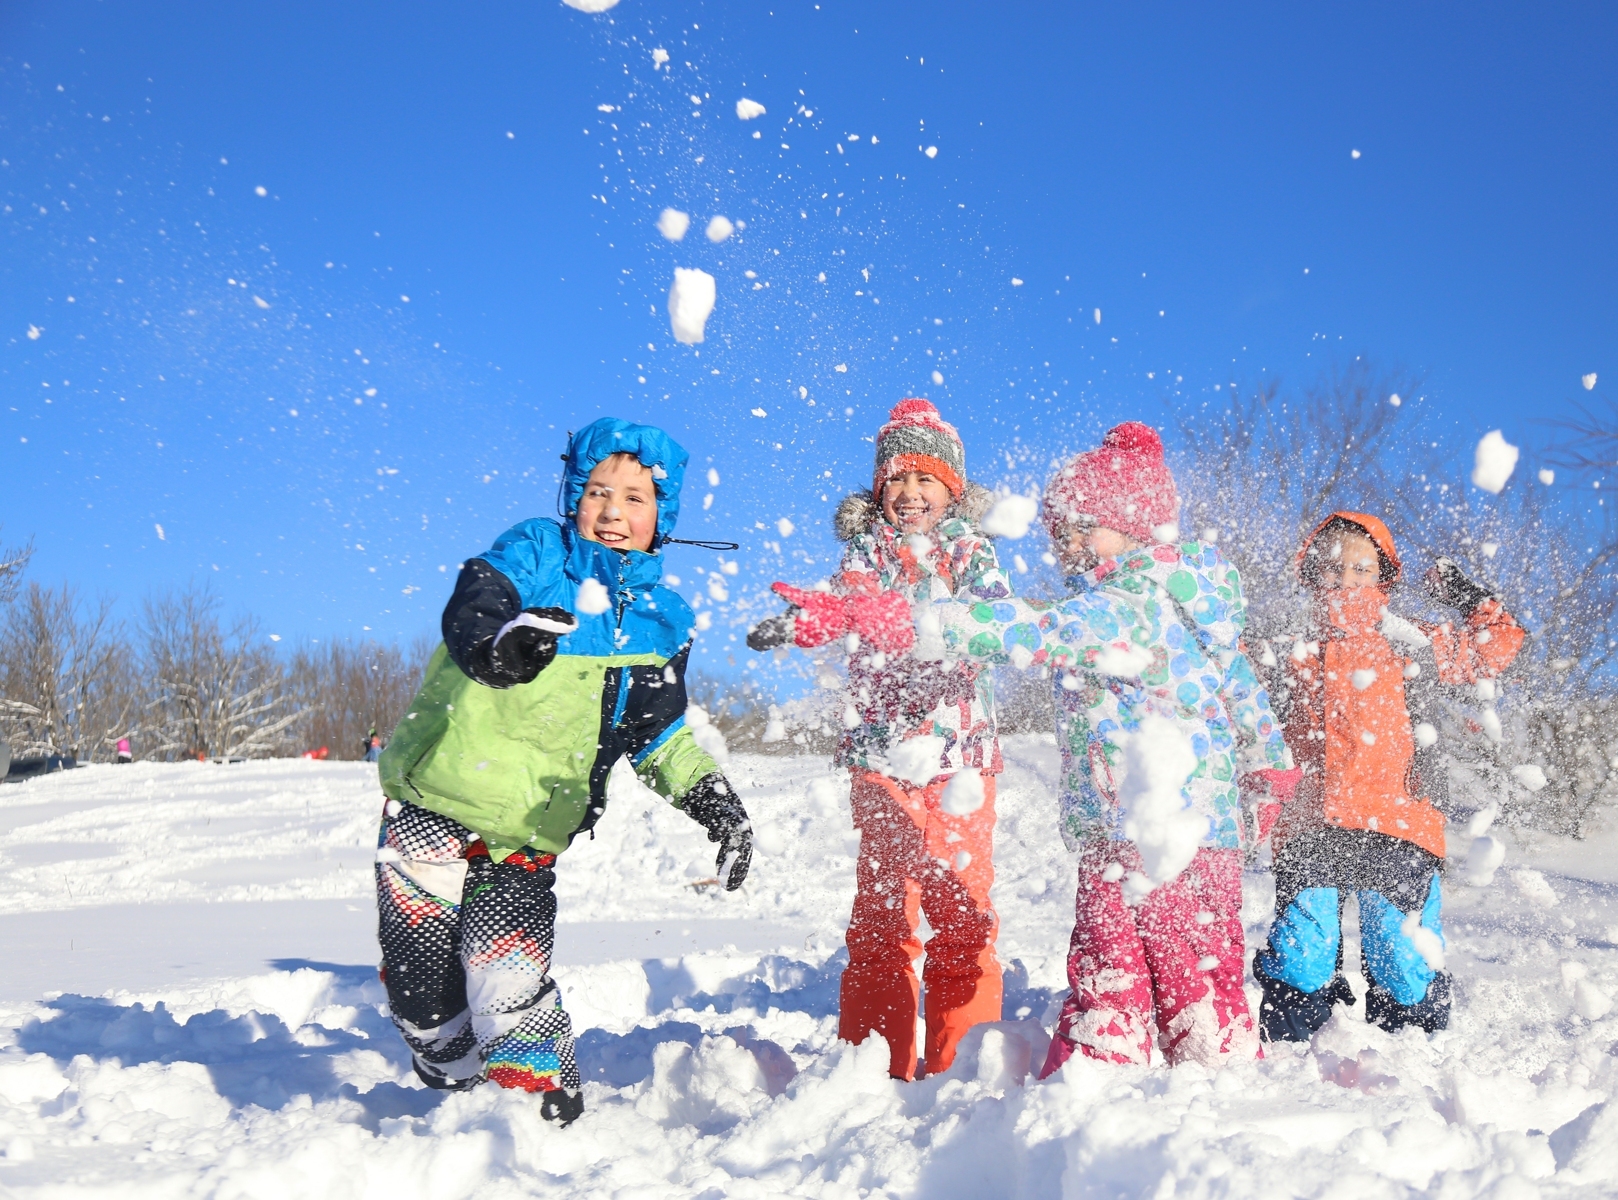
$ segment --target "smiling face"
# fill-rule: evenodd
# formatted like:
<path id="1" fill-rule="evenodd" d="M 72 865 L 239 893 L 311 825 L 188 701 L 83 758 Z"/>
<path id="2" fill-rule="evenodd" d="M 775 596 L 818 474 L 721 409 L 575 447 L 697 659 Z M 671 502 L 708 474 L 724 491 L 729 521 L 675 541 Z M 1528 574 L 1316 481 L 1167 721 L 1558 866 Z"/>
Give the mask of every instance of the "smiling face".
<path id="1" fill-rule="evenodd" d="M 1088 572 L 1105 560 L 1118 557 L 1141 544 L 1125 534 L 1111 528 L 1075 522 L 1068 535 L 1058 548 L 1059 557 L 1065 574 L 1073 575 Z"/>
<path id="2" fill-rule="evenodd" d="M 617 453 L 597 464 L 588 477 L 575 518 L 579 533 L 585 538 L 622 551 L 650 551 L 656 532 L 657 514 L 655 483 L 651 470 L 628 453 Z"/>
<path id="3" fill-rule="evenodd" d="M 1382 565 L 1376 546 L 1369 537 L 1351 531 L 1343 530 L 1331 534 L 1322 542 L 1313 572 L 1312 585 L 1319 590 L 1348 590 L 1379 586 L 1382 580 Z"/>
<path id="4" fill-rule="evenodd" d="M 880 499 L 881 509 L 886 519 L 904 533 L 930 533 L 944 518 L 954 499 L 947 485 L 931 473 L 912 471 L 891 478 L 883 485 Z"/>

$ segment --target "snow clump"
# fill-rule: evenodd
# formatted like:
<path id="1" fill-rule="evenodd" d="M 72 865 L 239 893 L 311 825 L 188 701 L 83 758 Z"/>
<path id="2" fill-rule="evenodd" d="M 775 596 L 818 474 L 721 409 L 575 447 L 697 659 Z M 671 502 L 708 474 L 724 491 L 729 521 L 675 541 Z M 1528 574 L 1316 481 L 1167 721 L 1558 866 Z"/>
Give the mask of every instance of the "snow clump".
<path id="1" fill-rule="evenodd" d="M 1581 378 L 1581 382 L 1586 391 L 1593 390 L 1597 382 L 1598 377 L 1595 372 L 1584 374 Z"/>
<path id="2" fill-rule="evenodd" d="M 1537 793 L 1547 785 L 1547 778 L 1543 769 L 1535 764 L 1522 764 L 1512 768 L 1512 773 L 1517 782 L 1530 792 Z"/>
<path id="3" fill-rule="evenodd" d="M 1138 847 L 1146 874 L 1155 885 L 1171 881 L 1189 866 L 1207 829 L 1207 819 L 1190 807 L 1182 789 L 1197 765 L 1197 756 L 1186 736 L 1174 721 L 1154 714 L 1143 717 L 1136 731 L 1119 735 L 1122 753 L 1118 800 L 1123 816 L 1123 833 Z"/>
<path id="4" fill-rule="evenodd" d="M 953 775 L 944 789 L 940 799 L 940 807 L 948 814 L 954 816 L 967 816 L 978 811 L 985 804 L 986 794 L 981 772 L 968 768 Z"/>
<path id="5" fill-rule="evenodd" d="M 890 750 L 888 757 L 890 774 L 918 786 L 927 786 L 940 772 L 940 763 L 945 747 L 943 739 L 932 735 L 921 735 L 906 739 Z"/>
<path id="6" fill-rule="evenodd" d="M 688 214 L 670 207 L 663 210 L 657 222 L 657 229 L 665 239 L 677 242 L 682 240 L 689 228 L 690 219 Z"/>
<path id="7" fill-rule="evenodd" d="M 705 324 L 713 309 L 716 295 L 715 277 L 700 269 L 675 268 L 674 279 L 669 295 L 669 311 L 673 336 L 681 343 L 691 345 L 703 343 L 705 336 Z"/>
<path id="8" fill-rule="evenodd" d="M 728 239 L 734 231 L 734 227 L 731 221 L 722 215 L 716 215 L 711 219 L 706 228 L 706 236 L 711 243 L 720 243 Z"/>
<path id="9" fill-rule="evenodd" d="M 756 101 L 744 97 L 737 101 L 735 107 L 736 115 L 742 120 L 752 120 L 762 115 L 767 111 L 764 105 Z"/>
<path id="10" fill-rule="evenodd" d="M 722 733 L 712 722 L 708 713 L 701 705 L 690 704 L 685 712 L 685 722 L 698 746 L 718 764 L 722 766 L 728 761 L 728 746 Z"/>
<path id="11" fill-rule="evenodd" d="M 1501 492 L 1512 474 L 1519 456 L 1518 448 L 1506 442 L 1500 430 L 1493 430 L 1486 434 L 1477 445 L 1475 452 L 1475 465 L 1471 478 L 1475 486 L 1494 494 Z"/>
<path id="12" fill-rule="evenodd" d="M 660 47 L 652 49 L 651 54 L 654 64 L 654 71 L 668 63 L 670 59 L 670 57 L 666 49 Z"/>
<path id="13" fill-rule="evenodd" d="M 575 611 L 582 615 L 599 615 L 610 609 L 611 603 L 608 591 L 602 583 L 592 578 L 586 578 L 580 585 L 576 600 Z"/>
<path id="14" fill-rule="evenodd" d="M 1027 535 L 1030 525 L 1037 514 L 1037 502 L 1031 497 L 1012 494 L 1000 498 L 985 517 L 982 524 L 983 531 L 991 536 L 1019 539 Z"/>
<path id="15" fill-rule="evenodd" d="M 618 0 L 562 0 L 566 5 L 579 11 L 592 14 L 604 12 L 617 5 Z"/>

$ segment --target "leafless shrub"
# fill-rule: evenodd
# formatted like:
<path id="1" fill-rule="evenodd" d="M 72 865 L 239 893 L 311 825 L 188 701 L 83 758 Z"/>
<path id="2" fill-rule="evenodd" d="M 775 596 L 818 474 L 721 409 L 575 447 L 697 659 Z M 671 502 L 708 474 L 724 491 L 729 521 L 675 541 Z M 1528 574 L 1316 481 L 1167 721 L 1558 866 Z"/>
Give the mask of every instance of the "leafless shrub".
<path id="1" fill-rule="evenodd" d="M 291 684 L 310 714 L 301 732 L 309 747 L 328 746 L 334 759 L 362 759 L 370 730 L 376 730 L 385 743 L 419 686 L 434 644 L 422 637 L 405 649 L 368 640 L 359 643 L 329 642 L 320 650 L 300 650 L 289 665 Z"/>
<path id="2" fill-rule="evenodd" d="M 83 601 L 71 586 L 49 589 L 33 583 L 10 604 L 0 638 L 0 724 L 15 756 L 66 755 L 82 761 L 109 757 L 118 738 L 129 734 L 138 711 L 138 686 L 123 629 L 113 618 L 111 598 Z"/>
<path id="3" fill-rule="evenodd" d="M 15 601 L 20 589 L 21 580 L 33 551 L 32 540 L 19 546 L 0 546 L 0 604 L 10 604 Z"/>
<path id="4" fill-rule="evenodd" d="M 228 628 L 221 623 L 218 598 L 204 587 L 149 598 L 144 607 L 143 629 L 150 690 L 144 757 L 166 759 L 182 756 L 266 757 L 294 750 L 293 732 L 308 712 L 271 650 L 263 644 L 254 618 L 238 617 Z"/>

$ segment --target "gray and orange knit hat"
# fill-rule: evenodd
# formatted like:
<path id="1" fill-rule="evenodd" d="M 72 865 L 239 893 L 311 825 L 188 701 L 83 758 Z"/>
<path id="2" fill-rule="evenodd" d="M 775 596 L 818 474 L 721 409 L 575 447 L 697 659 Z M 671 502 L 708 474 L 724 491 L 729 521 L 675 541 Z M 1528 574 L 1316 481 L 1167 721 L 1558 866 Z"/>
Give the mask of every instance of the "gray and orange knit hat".
<path id="1" fill-rule="evenodd" d="M 914 471 L 931 473 L 946 485 L 954 498 L 959 499 L 966 485 L 963 442 L 955 428 L 943 420 L 935 406 L 925 398 L 906 398 L 892 408 L 888 422 L 881 427 L 876 438 L 876 461 L 873 490 L 880 498 L 884 484 L 893 477 Z"/>

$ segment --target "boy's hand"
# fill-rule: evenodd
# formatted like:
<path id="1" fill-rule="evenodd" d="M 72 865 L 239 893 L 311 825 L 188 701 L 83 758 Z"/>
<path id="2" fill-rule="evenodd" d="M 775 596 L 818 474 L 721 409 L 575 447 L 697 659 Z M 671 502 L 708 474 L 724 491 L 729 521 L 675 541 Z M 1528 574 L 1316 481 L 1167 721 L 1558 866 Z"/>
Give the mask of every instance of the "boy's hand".
<path id="1" fill-rule="evenodd" d="M 749 630 L 746 636 L 746 643 L 750 649 L 757 651 L 765 651 L 793 644 L 796 636 L 795 626 L 797 609 L 793 608 L 786 613 L 767 618 Z"/>
<path id="2" fill-rule="evenodd" d="M 831 642 L 847 633 L 850 627 L 849 599 L 831 593 L 800 589 L 778 581 L 771 588 L 794 608 L 794 643 L 803 648 L 814 648 Z"/>
<path id="3" fill-rule="evenodd" d="M 752 838 L 750 822 L 738 796 L 722 774 L 713 773 L 700 780 L 683 799 L 685 813 L 705 828 L 710 841 L 720 843 L 716 870 L 727 891 L 733 891 L 740 887 L 748 873 L 751 858 Z"/>
<path id="4" fill-rule="evenodd" d="M 1463 617 L 1468 616 L 1484 600 L 1493 597 L 1492 592 L 1469 579 L 1452 559 L 1441 557 L 1425 575 L 1424 582 L 1428 593 L 1439 603 L 1458 609 Z"/>
<path id="5" fill-rule="evenodd" d="M 502 627 L 489 648 L 490 675 L 501 682 L 495 686 L 511 686 L 531 682 L 554 659 L 559 636 L 573 632 L 577 627 L 577 621 L 569 611 L 559 608 L 528 608 Z"/>

